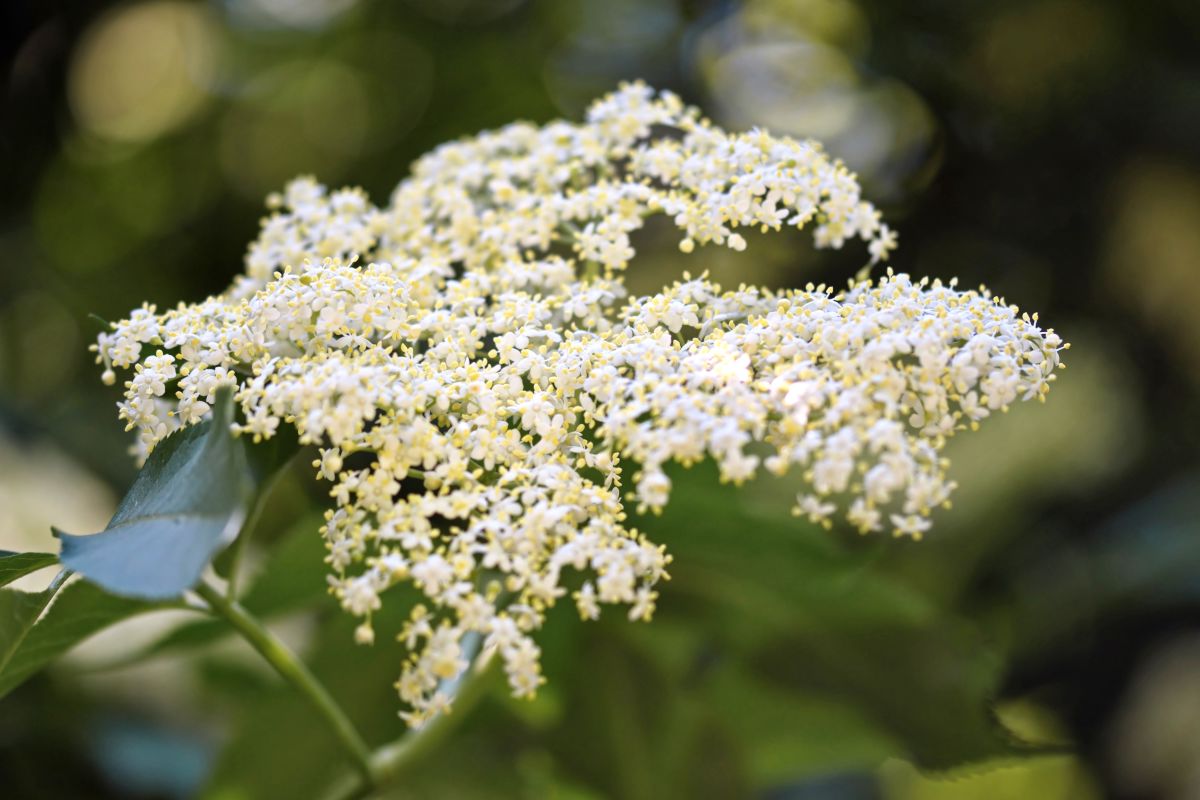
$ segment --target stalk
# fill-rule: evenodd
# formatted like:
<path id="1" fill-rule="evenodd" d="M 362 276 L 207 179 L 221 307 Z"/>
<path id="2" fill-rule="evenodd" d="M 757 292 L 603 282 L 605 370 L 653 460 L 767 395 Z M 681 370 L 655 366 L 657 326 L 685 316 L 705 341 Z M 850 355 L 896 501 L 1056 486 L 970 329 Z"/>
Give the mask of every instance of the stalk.
<path id="1" fill-rule="evenodd" d="M 294 653 L 240 605 L 210 585 L 202 583 L 194 589 L 214 613 L 222 617 L 272 666 L 281 677 L 306 697 L 326 722 L 353 762 L 358 773 L 359 781 L 368 790 L 377 784 L 370 751 L 355 727 L 325 688 Z"/>
<path id="2" fill-rule="evenodd" d="M 374 789 L 396 781 L 438 747 L 486 692 L 488 678 L 491 672 L 490 662 L 477 666 L 473 663 L 457 677 L 442 684 L 440 690 L 452 698 L 453 704 L 448 712 L 437 714 L 418 729 L 411 730 L 398 739 L 375 750 L 370 757 L 370 771 L 374 781 L 366 781 L 360 776 L 340 782 L 327 797 L 327 800 L 364 800 Z M 468 661 L 474 662 L 481 643 L 480 635 L 472 632 L 464 645 Z"/>

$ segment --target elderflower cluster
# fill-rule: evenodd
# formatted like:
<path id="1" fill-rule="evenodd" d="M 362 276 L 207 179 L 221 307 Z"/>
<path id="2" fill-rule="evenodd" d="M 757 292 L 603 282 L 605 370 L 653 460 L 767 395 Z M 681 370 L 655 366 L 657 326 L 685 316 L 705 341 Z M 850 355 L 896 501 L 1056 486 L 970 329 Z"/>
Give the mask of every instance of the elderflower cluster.
<path id="1" fill-rule="evenodd" d="M 407 581 L 425 595 L 398 636 L 410 653 L 396 687 L 414 726 L 448 704 L 441 686 L 468 667 L 478 639 L 484 656 L 501 659 L 514 695 L 529 696 L 542 682 L 536 633 L 550 607 L 568 595 L 584 618 L 595 619 L 605 605 L 622 605 L 631 619 L 649 619 L 671 558 L 626 520 L 626 502 L 659 511 L 670 497 L 666 465 L 714 459 L 724 479 L 740 482 L 762 470 L 803 475 L 795 512 L 827 526 L 836 513 L 860 530 L 920 536 L 953 488 L 940 453 L 947 437 L 1020 399 L 1044 396 L 1059 364 L 1060 338 L 991 295 L 892 274 L 838 291 L 823 286 L 777 292 L 745 286 L 728 292 L 705 278 L 683 280 L 651 296 L 628 297 L 621 276 L 634 254 L 631 236 L 652 213 L 669 216 L 681 232 L 682 251 L 710 244 L 745 249 L 744 228 L 812 227 L 819 247 L 862 239 L 875 262 L 886 257 L 896 238 L 860 194 L 854 176 L 814 144 L 758 132 L 727 134 L 668 94 L 633 83 L 593 104 L 585 123 L 517 124 L 442 146 L 419 161 L 382 208 L 357 190 L 330 191 L 308 178 L 290 183 L 249 251 L 244 273 L 225 294 L 159 314 L 146 305 L 102 335 L 96 349 L 110 383 L 117 368 L 131 373 L 119 414 L 136 432 L 142 457 L 173 430 L 206 418 L 219 386 L 236 386 L 240 433 L 259 441 L 290 425 L 315 452 L 315 472 L 332 486 L 324 528 L 332 591 L 346 610 L 362 619 L 356 639 L 373 642 L 372 617 L 388 587 Z M 626 459 L 635 465 L 630 486 L 622 469 Z"/>

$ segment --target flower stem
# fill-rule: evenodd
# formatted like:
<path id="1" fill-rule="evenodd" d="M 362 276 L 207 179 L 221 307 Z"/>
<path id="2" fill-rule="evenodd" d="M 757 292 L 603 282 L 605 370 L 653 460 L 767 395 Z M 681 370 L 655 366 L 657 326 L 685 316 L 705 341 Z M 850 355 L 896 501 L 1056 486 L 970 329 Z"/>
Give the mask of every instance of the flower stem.
<path id="1" fill-rule="evenodd" d="M 329 800 L 362 800 L 375 788 L 393 782 L 434 750 L 453 730 L 485 693 L 490 663 L 473 664 L 457 677 L 442 684 L 439 690 L 452 698 L 453 704 L 449 711 L 437 714 L 419 728 L 410 731 L 395 741 L 380 747 L 370 755 L 370 766 L 373 783 L 360 778 L 343 781 L 327 796 Z M 473 662 L 481 641 L 479 634 L 467 634 L 473 638 L 464 647 L 468 660 Z"/>
<path id="2" fill-rule="evenodd" d="M 368 788 L 373 787 L 377 782 L 370 751 L 351 721 L 299 658 L 237 602 L 229 600 L 224 594 L 208 584 L 202 583 L 195 588 L 196 593 L 203 598 L 213 612 L 222 617 L 277 671 L 280 676 L 305 696 L 325 720 L 352 760 L 358 773 L 361 784 Z"/>
<path id="3" fill-rule="evenodd" d="M 231 602 L 235 602 L 238 596 L 237 585 L 241 564 L 250 538 L 256 527 L 265 505 L 265 491 L 257 493 L 251 505 L 250 511 L 236 539 L 231 546 L 231 558 L 228 570 L 225 597 Z"/>

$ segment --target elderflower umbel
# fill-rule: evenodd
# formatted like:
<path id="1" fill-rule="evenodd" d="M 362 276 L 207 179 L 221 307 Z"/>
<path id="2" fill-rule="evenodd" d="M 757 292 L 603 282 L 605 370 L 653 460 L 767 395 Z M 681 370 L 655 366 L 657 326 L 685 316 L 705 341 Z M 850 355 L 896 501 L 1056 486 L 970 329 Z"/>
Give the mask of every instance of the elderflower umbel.
<path id="1" fill-rule="evenodd" d="M 566 572 L 583 576 L 570 597 L 583 618 L 596 619 L 604 605 L 624 604 L 631 619 L 649 619 L 670 558 L 627 521 L 625 501 L 656 512 L 668 502 L 672 485 L 663 467 L 713 458 L 726 481 L 798 471 L 808 487 L 796 499 L 795 513 L 825 526 L 839 513 L 856 529 L 920 536 L 954 487 L 941 454 L 946 437 L 1019 400 L 1045 395 L 1065 343 L 989 293 L 892 274 L 838 291 L 824 286 L 779 292 L 745 286 L 730 292 L 703 278 L 685 278 L 653 296 L 628 297 L 622 273 L 634 255 L 631 236 L 651 214 L 667 214 L 679 229 L 684 253 L 709 244 L 744 250 L 743 228 L 812 227 L 817 246 L 839 247 L 853 237 L 864 241 L 873 261 L 883 260 L 897 241 L 845 167 L 814 144 L 757 131 L 727 134 L 669 95 L 633 83 L 593 104 L 584 123 L 516 124 L 443 146 L 420 160 L 382 208 L 354 188 L 332 192 L 309 178 L 298 179 L 269 201 L 274 210 L 248 253 L 245 272 L 225 294 L 162 313 L 146 305 L 102 335 L 96 348 L 110 383 L 115 369 L 132 370 L 120 408 L 143 457 L 172 430 L 204 419 L 220 385 L 236 386 L 241 434 L 264 440 L 287 424 L 317 450 L 313 468 L 333 486 L 324 528 L 332 590 L 346 610 L 362 619 L 355 640 L 373 642 L 371 619 L 388 587 L 408 581 L 425 595 L 398 636 L 411 653 L 396 684 L 410 724 L 418 725 L 449 702 L 438 687 L 468 667 L 467 635 L 482 636 L 484 656 L 501 658 L 514 695 L 531 696 L 542 682 L 535 633 L 549 608 L 566 595 Z M 622 498 L 624 459 L 637 464 L 628 496 Z"/>

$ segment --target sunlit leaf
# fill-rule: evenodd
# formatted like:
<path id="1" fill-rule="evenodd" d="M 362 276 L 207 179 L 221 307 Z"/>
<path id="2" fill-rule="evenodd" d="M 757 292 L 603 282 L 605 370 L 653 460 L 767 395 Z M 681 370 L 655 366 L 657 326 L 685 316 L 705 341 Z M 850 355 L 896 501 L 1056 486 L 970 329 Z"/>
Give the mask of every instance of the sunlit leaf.
<path id="1" fill-rule="evenodd" d="M 174 433 L 156 447 L 104 532 L 88 536 L 75 536 L 55 531 L 63 541 L 62 563 L 104 588 L 121 596 L 154 599 L 175 598 L 194 585 L 213 556 L 237 535 L 258 486 L 270 475 L 270 464 L 278 463 L 277 442 L 270 445 L 268 454 L 250 457 L 247 441 L 232 434 L 233 401 L 230 389 L 221 389 L 213 408 L 213 419 Z"/>
<path id="2" fill-rule="evenodd" d="M 268 619 L 314 605 L 323 601 L 333 606 L 326 584 L 327 566 L 324 561 L 325 551 L 323 540 L 318 531 L 321 524 L 321 515 L 306 514 L 301 517 L 272 549 L 262 570 L 239 601 L 249 612 L 262 619 Z M 130 658 L 131 661 L 199 647 L 231 635 L 232 631 L 223 621 L 212 619 L 198 619 L 173 629 Z"/>

